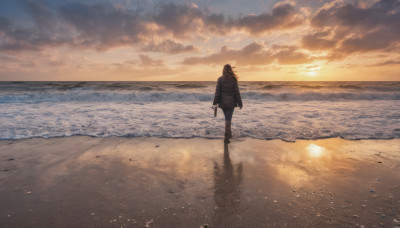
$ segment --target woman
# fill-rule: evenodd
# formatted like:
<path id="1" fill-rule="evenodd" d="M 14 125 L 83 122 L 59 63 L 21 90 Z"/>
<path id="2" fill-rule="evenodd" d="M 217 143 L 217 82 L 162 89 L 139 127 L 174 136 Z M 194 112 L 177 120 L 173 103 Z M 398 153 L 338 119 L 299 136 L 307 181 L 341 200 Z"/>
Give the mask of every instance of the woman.
<path id="1" fill-rule="evenodd" d="M 241 110 L 243 106 L 239 90 L 238 83 L 238 78 L 230 65 L 226 64 L 223 69 L 223 75 L 218 78 L 216 88 L 214 100 L 212 105 L 217 105 L 223 110 L 225 118 L 225 134 L 224 143 L 230 143 L 229 138 L 232 138 L 231 127 L 231 121 L 233 113 L 235 107 L 239 106 Z"/>

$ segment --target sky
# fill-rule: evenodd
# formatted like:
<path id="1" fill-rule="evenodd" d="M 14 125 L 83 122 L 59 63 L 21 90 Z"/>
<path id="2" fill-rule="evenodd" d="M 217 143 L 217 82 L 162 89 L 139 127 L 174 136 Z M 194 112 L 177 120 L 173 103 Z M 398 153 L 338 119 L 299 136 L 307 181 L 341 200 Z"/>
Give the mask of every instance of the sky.
<path id="1" fill-rule="evenodd" d="M 192 1 L 172 0 L 0 0 L 0 80 L 5 81 L 185 81 L 213 81 L 220 76 L 224 64 L 232 64 L 241 81 L 400 81 L 400 0 L 306 0 L 292 1 L 258 0 L 249 1 L 235 0 L 196 0 Z"/>

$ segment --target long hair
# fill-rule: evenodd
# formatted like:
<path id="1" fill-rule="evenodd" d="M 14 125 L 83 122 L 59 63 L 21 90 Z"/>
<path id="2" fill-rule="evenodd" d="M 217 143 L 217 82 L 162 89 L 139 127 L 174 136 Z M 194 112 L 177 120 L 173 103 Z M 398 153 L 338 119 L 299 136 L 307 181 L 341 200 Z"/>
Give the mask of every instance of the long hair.
<path id="1" fill-rule="evenodd" d="M 231 66 L 232 65 L 227 64 L 225 66 L 224 64 L 223 71 L 223 76 L 229 77 L 233 77 L 237 79 L 235 80 L 238 80 L 238 76 L 237 75 L 233 70 Z"/>

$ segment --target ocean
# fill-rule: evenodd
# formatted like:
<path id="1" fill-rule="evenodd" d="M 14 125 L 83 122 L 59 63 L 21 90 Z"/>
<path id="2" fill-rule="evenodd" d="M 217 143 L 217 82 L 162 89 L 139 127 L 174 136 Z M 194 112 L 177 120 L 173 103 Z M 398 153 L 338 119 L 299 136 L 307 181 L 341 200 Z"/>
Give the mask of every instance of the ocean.
<path id="1" fill-rule="evenodd" d="M 125 137 L 164 137 L 168 138 L 181 137 L 223 138 L 224 120 L 222 110 L 218 110 L 218 116 L 214 118 L 211 106 L 214 95 L 216 82 L 203 81 L 201 82 L 0 82 L 0 139 L 22 139 L 38 137 L 48 138 L 81 135 L 100 137 L 120 136 Z M 233 137 L 249 137 L 261 139 L 280 139 L 293 142 L 297 139 L 311 139 L 339 137 L 346 139 L 385 139 L 400 138 L 400 82 L 250 82 L 240 81 L 239 85 L 244 105 L 243 110 L 235 109 L 232 121 Z"/>

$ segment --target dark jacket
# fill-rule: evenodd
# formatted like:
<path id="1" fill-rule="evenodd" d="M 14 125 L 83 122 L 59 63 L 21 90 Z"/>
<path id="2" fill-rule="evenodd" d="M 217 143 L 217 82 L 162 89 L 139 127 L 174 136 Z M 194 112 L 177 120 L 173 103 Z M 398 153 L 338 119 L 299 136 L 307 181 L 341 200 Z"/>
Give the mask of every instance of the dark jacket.
<path id="1" fill-rule="evenodd" d="M 213 104 L 214 105 L 218 104 L 220 108 L 233 108 L 238 106 L 241 107 L 243 106 L 239 90 L 238 83 L 237 79 L 233 77 L 223 76 L 222 76 L 218 78 Z"/>

